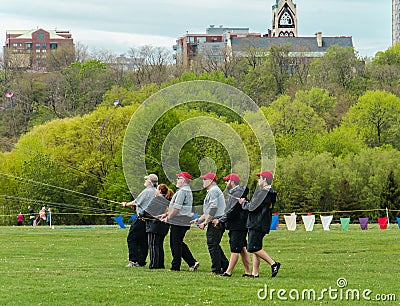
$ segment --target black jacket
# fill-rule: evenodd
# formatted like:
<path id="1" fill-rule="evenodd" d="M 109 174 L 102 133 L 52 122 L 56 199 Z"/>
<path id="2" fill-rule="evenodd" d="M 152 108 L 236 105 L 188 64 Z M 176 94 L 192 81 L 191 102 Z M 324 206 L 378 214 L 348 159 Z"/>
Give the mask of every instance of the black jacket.
<path id="1" fill-rule="evenodd" d="M 234 189 L 229 191 L 226 199 L 227 209 L 224 215 L 220 218 L 220 222 L 225 224 L 226 229 L 230 230 L 234 230 L 247 231 L 246 225 L 248 214 L 248 210 L 243 210 L 241 205 L 236 198 L 246 198 L 248 193 L 248 188 L 246 187 L 239 186 Z"/>
<path id="2" fill-rule="evenodd" d="M 165 236 L 167 235 L 169 229 L 169 225 L 153 217 L 164 214 L 170 202 L 162 196 L 157 196 L 152 200 L 144 213 L 142 217 L 146 220 L 146 233 L 153 233 Z"/>
<path id="3" fill-rule="evenodd" d="M 249 213 L 246 225 L 248 229 L 256 230 L 267 234 L 269 233 L 274 205 L 276 201 L 276 192 L 272 188 L 257 190 L 253 196 L 251 202 L 247 202 L 243 207 L 249 210 Z"/>

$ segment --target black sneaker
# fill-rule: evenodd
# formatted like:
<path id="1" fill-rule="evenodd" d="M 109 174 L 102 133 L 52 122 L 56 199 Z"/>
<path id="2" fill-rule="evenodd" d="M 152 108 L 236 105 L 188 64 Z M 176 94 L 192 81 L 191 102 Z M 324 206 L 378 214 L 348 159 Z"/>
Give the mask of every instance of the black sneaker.
<path id="1" fill-rule="evenodd" d="M 220 276 L 227 277 L 231 277 L 232 275 L 225 272 L 222 274 L 220 274 Z"/>
<path id="2" fill-rule="evenodd" d="M 281 265 L 279 262 L 275 262 L 271 267 L 272 271 L 272 277 L 275 277 L 277 275 Z"/>
<path id="3" fill-rule="evenodd" d="M 199 262 L 195 262 L 195 264 L 193 266 L 189 268 L 189 271 L 193 272 L 197 271 L 197 270 L 200 265 L 200 263 Z"/>

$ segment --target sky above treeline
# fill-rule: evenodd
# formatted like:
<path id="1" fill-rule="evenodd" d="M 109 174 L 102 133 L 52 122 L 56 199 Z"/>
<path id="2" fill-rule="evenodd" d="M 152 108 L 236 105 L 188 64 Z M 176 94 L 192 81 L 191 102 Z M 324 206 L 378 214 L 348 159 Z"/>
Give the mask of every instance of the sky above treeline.
<path id="1" fill-rule="evenodd" d="M 88 46 L 89 50 L 108 50 L 119 55 L 126 53 L 131 48 L 145 45 L 160 46 L 171 48 L 176 43 L 176 39 L 187 33 L 204 33 L 209 25 L 232 27 L 249 27 L 251 32 L 266 33 L 272 26 L 272 6 L 276 0 L 213 0 L 194 1 L 172 0 L 150 0 L 146 1 L 130 0 L 115 0 L 111 1 L 99 0 L 21 0 L 7 1 L 3 0 L 0 16 L 0 34 L 5 42 L 7 30 L 27 30 L 41 28 L 48 30 L 70 30 L 75 42 Z M 373 57 L 376 52 L 385 50 L 391 46 L 392 30 L 391 1 L 361 0 L 296 0 L 299 36 L 314 36 L 315 32 L 321 31 L 324 36 L 352 36 L 355 48 L 361 56 Z"/>

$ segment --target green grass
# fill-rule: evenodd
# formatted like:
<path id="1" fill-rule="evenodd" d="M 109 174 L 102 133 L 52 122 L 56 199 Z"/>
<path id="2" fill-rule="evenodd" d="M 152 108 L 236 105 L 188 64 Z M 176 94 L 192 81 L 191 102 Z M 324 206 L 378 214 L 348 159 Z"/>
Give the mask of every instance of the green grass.
<path id="1" fill-rule="evenodd" d="M 47 227 L 0 227 L 0 305 L 246 305 L 289 304 L 306 305 L 310 304 L 355 305 L 400 305 L 400 269 L 399 265 L 400 245 L 400 230 L 394 224 L 387 230 L 379 230 L 376 226 L 367 231 L 361 231 L 358 226 L 352 225 L 349 231 L 341 231 L 339 225 L 332 225 L 329 232 L 323 231 L 321 225 L 316 225 L 313 232 L 306 232 L 299 226 L 297 231 L 289 232 L 282 227 L 264 238 L 264 249 L 274 258 L 283 264 L 277 278 L 270 278 L 270 268 L 265 262 L 261 262 L 260 279 L 241 278 L 243 271 L 241 262 L 237 265 L 231 278 L 226 278 L 210 275 L 210 260 L 206 246 L 204 230 L 192 229 L 188 232 L 186 240 L 196 259 L 201 262 L 200 270 L 194 273 L 188 272 L 184 262 L 180 273 L 167 270 L 150 270 L 146 268 L 126 268 L 127 261 L 126 230 L 110 227 L 84 227 L 80 228 L 56 227 L 53 231 Z M 332 300 L 326 292 L 324 300 L 320 301 L 290 300 L 289 291 L 301 293 L 303 289 L 314 289 L 318 294 L 325 288 L 339 289 L 336 283 L 338 278 L 345 278 L 349 285 L 344 289 L 372 290 L 371 299 L 377 294 L 395 294 L 397 301 L 393 302 L 361 301 L 347 301 L 339 298 Z M 259 300 L 256 293 L 265 287 L 276 290 L 272 299 Z M 166 257 L 166 267 L 170 267 L 171 256 L 167 237 L 165 245 Z M 281 289 L 286 289 L 287 302 L 278 299 L 276 292 Z M 228 255 L 228 239 L 225 235 L 222 246 Z"/>

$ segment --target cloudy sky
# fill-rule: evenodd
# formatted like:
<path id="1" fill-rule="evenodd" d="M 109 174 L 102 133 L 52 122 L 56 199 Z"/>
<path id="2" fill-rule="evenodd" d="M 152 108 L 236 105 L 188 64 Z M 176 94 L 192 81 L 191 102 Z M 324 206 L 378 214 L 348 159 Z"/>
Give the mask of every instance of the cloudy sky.
<path id="1" fill-rule="evenodd" d="M 176 0 L 149 0 L 145 1 L 131 0 L 14 0 L 0 0 L 2 4 L 0 15 L 0 34 L 3 38 L 2 45 L 4 45 L 7 30 L 33 29 L 37 28 L 65 30 L 71 31 L 75 42 L 88 46 L 89 50 L 108 50 L 118 54 L 126 53 L 130 47 L 145 45 L 172 47 L 177 37 L 187 33 L 205 33 L 205 28 L 212 24 L 233 27 L 249 27 L 252 32 L 266 33 L 272 22 L 272 6 L 276 0 L 204 0 L 200 1 Z M 299 28 L 299 36 L 313 36 L 315 32 L 322 31 L 323 36 L 352 36 L 355 47 L 361 56 L 374 56 L 377 51 L 386 50 L 391 44 L 391 0 L 296 0 Z"/>

